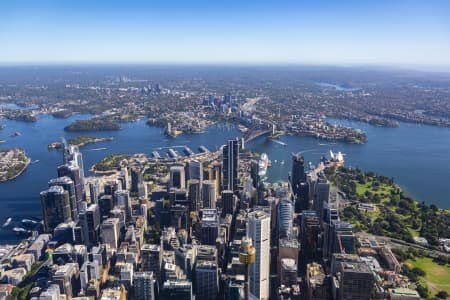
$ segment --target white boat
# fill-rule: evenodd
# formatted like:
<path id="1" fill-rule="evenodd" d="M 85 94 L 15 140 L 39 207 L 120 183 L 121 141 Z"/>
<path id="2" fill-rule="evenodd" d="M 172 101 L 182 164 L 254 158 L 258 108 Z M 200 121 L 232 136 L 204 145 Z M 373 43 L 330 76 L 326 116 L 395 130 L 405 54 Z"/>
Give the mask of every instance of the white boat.
<path id="1" fill-rule="evenodd" d="M 259 160 L 258 165 L 258 175 L 261 176 L 265 176 L 267 171 L 268 164 L 269 162 L 268 157 L 266 153 L 262 153 Z"/>
<path id="2" fill-rule="evenodd" d="M 3 227 L 6 227 L 11 223 L 12 219 L 10 216 L 3 225 Z"/>

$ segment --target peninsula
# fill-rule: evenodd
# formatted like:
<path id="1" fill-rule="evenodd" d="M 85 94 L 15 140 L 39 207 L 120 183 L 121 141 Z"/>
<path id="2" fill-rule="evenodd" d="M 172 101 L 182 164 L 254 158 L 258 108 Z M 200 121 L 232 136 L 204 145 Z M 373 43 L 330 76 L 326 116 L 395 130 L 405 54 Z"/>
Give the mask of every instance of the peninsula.
<path id="1" fill-rule="evenodd" d="M 116 123 L 112 121 L 105 118 L 93 118 L 85 120 L 78 120 L 68 125 L 64 129 L 65 131 L 74 132 L 78 132 L 99 131 L 115 131 L 120 129 L 120 126 Z"/>
<path id="2" fill-rule="evenodd" d="M 74 137 L 67 140 L 68 144 L 73 145 L 80 147 L 81 147 L 85 146 L 89 144 L 107 141 L 111 141 L 114 139 L 111 137 L 102 137 L 82 136 L 77 136 L 79 137 Z M 47 145 L 48 149 L 58 149 L 62 148 L 62 143 L 60 142 L 54 142 Z"/>
<path id="3" fill-rule="evenodd" d="M 26 155 L 25 150 L 18 148 L 14 148 L 10 149 L 0 149 L 0 182 L 3 182 L 11 180 L 17 177 L 26 169 L 30 162 L 30 159 Z"/>

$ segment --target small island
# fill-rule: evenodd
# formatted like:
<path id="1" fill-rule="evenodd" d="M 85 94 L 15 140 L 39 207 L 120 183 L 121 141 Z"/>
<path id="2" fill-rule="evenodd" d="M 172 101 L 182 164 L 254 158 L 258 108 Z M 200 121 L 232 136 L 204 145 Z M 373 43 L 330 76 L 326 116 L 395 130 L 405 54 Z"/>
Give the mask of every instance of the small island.
<path id="1" fill-rule="evenodd" d="M 4 182 L 7 181 L 12 180 L 20 175 L 28 166 L 30 162 L 30 158 L 27 157 L 25 151 L 19 148 L 14 148 L 10 149 L 0 149 L 0 182 Z"/>
<path id="2" fill-rule="evenodd" d="M 81 136 L 77 136 L 79 137 L 74 137 L 67 140 L 68 144 L 73 145 L 80 147 L 81 147 L 85 146 L 89 144 L 107 141 L 111 141 L 114 139 L 111 137 L 101 137 Z M 48 149 L 61 149 L 62 147 L 63 146 L 61 142 L 54 142 L 47 145 Z"/>
<path id="3" fill-rule="evenodd" d="M 60 110 L 52 113 L 52 116 L 56 118 L 67 118 L 71 116 L 72 116 L 73 112 L 69 110 L 63 109 L 64 110 Z"/>
<path id="4" fill-rule="evenodd" d="M 99 131 L 115 131 L 120 129 L 120 126 L 116 123 L 108 119 L 104 118 L 91 118 L 93 119 L 82 120 L 78 120 L 68 125 L 64 129 L 65 131 L 74 132 L 78 132 Z"/>

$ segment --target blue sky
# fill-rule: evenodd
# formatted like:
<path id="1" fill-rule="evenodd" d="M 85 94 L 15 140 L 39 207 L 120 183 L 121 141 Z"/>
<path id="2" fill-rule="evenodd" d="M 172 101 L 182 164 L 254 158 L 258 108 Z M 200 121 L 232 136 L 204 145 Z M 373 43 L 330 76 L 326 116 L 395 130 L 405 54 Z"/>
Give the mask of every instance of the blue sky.
<path id="1" fill-rule="evenodd" d="M 0 0 L 0 63 L 220 63 L 268 63 L 426 65 L 450 65 L 450 1 L 431 0 L 317 1 L 212 0 L 206 1 L 185 0 L 109 1 L 44 1 L 12 1 Z"/>

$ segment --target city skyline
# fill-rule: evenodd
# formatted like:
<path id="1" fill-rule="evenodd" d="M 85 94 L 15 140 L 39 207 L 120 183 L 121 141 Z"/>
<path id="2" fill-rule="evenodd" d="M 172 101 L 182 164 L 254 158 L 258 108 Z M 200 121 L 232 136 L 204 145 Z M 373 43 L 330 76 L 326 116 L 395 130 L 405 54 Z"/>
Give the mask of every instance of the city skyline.
<path id="1" fill-rule="evenodd" d="M 5 3 L 0 14 L 0 42 L 5 46 L 0 49 L 0 64 L 36 63 L 41 64 L 76 63 L 147 63 L 204 64 L 342 64 L 346 65 L 365 64 L 408 66 L 437 66 L 441 69 L 448 69 L 450 62 L 450 22 L 447 17 L 450 10 L 450 4 L 445 1 L 426 2 L 422 1 L 379 1 L 371 3 L 362 3 L 355 1 L 336 3 L 325 1 L 318 3 L 299 3 L 292 1 L 277 2 L 259 1 L 216 3 L 201 1 L 185 3 L 176 0 L 169 3 L 136 1 L 132 3 L 102 2 L 89 3 L 85 1 L 59 3 L 54 1 L 42 1 L 38 4 L 26 1 L 18 3 Z"/>

